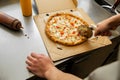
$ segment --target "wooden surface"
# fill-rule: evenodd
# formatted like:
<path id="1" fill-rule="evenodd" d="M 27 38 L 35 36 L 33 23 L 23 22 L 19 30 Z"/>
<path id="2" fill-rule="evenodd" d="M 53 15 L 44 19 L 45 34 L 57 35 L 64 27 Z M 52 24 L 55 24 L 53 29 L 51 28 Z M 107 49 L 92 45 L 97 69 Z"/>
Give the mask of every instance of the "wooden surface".
<path id="1" fill-rule="evenodd" d="M 45 22 L 46 22 L 45 18 L 46 18 L 45 14 L 40 14 L 36 16 L 34 16 L 35 24 L 36 22 L 37 26 L 39 31 L 41 35 L 45 45 L 50 56 L 53 61 L 55 61 L 69 57 L 79 54 L 81 54 L 85 52 L 93 50 L 107 45 L 111 44 L 111 42 L 107 37 L 103 37 L 99 36 L 98 38 L 94 38 L 90 39 L 87 41 L 79 45 L 73 46 L 67 46 L 56 43 L 52 41 L 46 36 L 45 31 Z M 81 16 L 79 17 L 85 18 L 83 19 L 89 23 L 87 24 L 94 24 L 94 23 L 85 12 L 81 9 L 78 9 L 73 11 L 79 11 L 79 12 Z M 51 13 L 48 14 L 51 15 L 54 13 L 57 13 L 55 12 Z M 66 13 L 67 11 L 70 12 L 70 10 L 65 10 Z"/>

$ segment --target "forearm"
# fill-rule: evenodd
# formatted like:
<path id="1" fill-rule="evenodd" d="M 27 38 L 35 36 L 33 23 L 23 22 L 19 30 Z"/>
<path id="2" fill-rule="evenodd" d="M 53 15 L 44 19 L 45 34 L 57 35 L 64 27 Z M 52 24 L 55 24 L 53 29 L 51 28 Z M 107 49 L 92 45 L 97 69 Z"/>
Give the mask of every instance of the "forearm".
<path id="1" fill-rule="evenodd" d="M 48 80 L 83 80 L 79 78 L 78 77 L 68 73 L 65 73 L 59 70 L 55 67 L 54 68 L 50 70 L 47 72 L 46 72 L 45 76 L 47 79 Z"/>
<path id="2" fill-rule="evenodd" d="M 107 20 L 109 24 L 109 26 L 113 27 L 114 25 L 116 27 L 120 25 L 120 14 L 113 16 L 107 19 Z"/>

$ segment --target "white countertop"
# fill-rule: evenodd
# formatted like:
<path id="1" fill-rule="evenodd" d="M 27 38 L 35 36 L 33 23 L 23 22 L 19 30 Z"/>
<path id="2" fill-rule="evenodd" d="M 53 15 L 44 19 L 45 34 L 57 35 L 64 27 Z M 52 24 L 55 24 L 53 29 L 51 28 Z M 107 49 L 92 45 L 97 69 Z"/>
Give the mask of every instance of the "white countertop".
<path id="1" fill-rule="evenodd" d="M 2 7 L 0 6 L 0 11 L 2 11 L 20 20 L 24 28 L 20 31 L 19 32 L 15 31 L 13 31 L 1 25 L 0 26 L 0 37 L 1 35 L 0 42 L 0 80 L 24 80 L 28 77 L 30 76 L 30 75 L 26 68 L 26 64 L 25 62 L 27 55 L 28 55 L 32 52 L 43 53 L 47 55 L 47 53 L 42 40 L 35 24 L 33 18 L 34 12 L 33 15 L 30 17 L 26 17 L 22 16 L 22 15 L 19 3 L 18 1 L 10 0 L 9 2 L 11 2 L 10 4 L 4 3 L 7 1 L 2 0 L 4 1 L 0 1 L 0 5 L 2 4 Z"/>

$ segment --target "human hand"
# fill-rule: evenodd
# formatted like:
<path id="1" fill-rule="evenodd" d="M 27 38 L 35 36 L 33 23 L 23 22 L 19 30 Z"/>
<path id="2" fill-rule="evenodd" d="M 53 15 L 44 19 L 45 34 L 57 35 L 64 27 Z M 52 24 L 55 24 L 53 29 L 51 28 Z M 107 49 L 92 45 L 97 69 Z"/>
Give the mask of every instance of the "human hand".
<path id="1" fill-rule="evenodd" d="M 34 74 L 40 77 L 45 77 L 45 75 L 47 72 L 48 71 L 52 68 L 54 67 L 54 65 L 50 58 L 42 54 L 30 53 L 32 54 L 28 56 L 26 61 L 27 67 L 27 69 L 33 73 Z"/>
<path id="2" fill-rule="evenodd" d="M 95 30 L 95 36 L 99 35 L 104 36 L 111 36 L 112 34 L 110 30 L 114 30 L 118 27 L 116 26 L 110 25 L 108 21 L 106 20 L 103 21 L 97 24 L 97 28 Z"/>
<path id="3" fill-rule="evenodd" d="M 48 80 L 83 80 L 81 79 L 80 78 L 70 74 L 66 73 L 65 73 L 62 71 L 56 68 L 53 63 L 50 59 L 50 58 L 42 54 L 30 53 L 32 54 L 28 56 L 26 62 L 28 64 L 27 67 L 28 71 L 29 70 L 34 74 L 40 77 L 46 78 Z"/>

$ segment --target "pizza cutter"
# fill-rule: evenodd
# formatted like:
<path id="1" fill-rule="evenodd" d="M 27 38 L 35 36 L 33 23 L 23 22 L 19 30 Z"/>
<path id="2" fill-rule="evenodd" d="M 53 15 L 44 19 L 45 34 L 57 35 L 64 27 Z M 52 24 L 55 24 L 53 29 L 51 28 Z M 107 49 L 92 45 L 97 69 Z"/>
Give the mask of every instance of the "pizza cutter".
<path id="1" fill-rule="evenodd" d="M 78 28 L 79 33 L 83 36 L 87 37 L 88 38 L 92 38 L 90 37 L 95 38 L 96 38 L 98 37 L 94 36 L 94 30 L 95 30 L 97 26 L 95 24 L 91 24 L 89 27 L 86 25 L 82 25 L 79 27 Z M 117 35 L 118 33 L 114 30 L 110 30 L 110 31 L 112 35 L 108 37 L 111 38 L 112 38 L 112 37 Z M 83 29 L 84 29 L 84 30 L 83 31 Z"/>
<path id="2" fill-rule="evenodd" d="M 88 38 L 89 38 L 95 35 L 92 34 L 94 33 L 93 30 L 95 30 L 96 26 L 93 24 L 92 23 L 89 27 L 86 25 L 80 25 L 78 28 L 79 34 Z"/>

